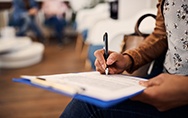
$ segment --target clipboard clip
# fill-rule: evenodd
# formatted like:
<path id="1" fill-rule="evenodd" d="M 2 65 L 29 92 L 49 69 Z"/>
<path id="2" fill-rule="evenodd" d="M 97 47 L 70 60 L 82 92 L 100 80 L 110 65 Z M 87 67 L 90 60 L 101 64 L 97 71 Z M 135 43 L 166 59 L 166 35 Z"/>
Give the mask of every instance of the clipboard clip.
<path id="1" fill-rule="evenodd" d="M 80 93 L 81 93 L 86 90 L 85 88 L 71 85 L 69 85 L 65 83 L 62 84 L 61 82 L 61 84 L 57 83 L 55 83 L 47 81 L 46 80 L 45 78 L 37 77 L 38 78 L 31 79 L 31 83 L 41 86 L 45 87 L 49 87 L 56 90 L 67 93 L 67 94 L 74 95 Z"/>

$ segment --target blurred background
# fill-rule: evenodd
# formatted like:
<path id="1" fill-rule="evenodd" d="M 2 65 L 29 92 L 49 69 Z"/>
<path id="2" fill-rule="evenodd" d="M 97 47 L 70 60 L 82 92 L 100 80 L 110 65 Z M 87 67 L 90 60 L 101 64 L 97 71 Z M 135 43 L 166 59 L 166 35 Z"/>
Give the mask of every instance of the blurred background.
<path id="1" fill-rule="evenodd" d="M 95 50 L 103 48 L 103 35 L 106 31 L 108 33 L 110 50 L 121 52 L 121 45 L 124 35 L 134 33 L 134 28 L 138 18 L 144 14 L 149 13 L 156 14 L 156 8 L 157 0 L 0 0 L 0 118 L 55 118 L 59 116 L 71 99 L 71 98 L 44 90 L 26 85 L 16 83 L 11 80 L 14 78 L 18 78 L 22 75 L 44 75 L 64 73 L 90 71 L 95 70 L 94 62 L 95 58 L 93 54 Z M 155 20 L 151 18 L 146 18 L 141 24 L 139 28 L 142 33 L 150 33 L 153 31 Z"/>

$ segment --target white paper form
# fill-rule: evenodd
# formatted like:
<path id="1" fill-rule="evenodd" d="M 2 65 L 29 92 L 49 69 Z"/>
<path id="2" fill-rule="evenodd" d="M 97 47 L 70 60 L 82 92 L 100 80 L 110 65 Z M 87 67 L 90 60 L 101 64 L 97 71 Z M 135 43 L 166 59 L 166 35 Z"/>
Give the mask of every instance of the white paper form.
<path id="1" fill-rule="evenodd" d="M 64 86 L 68 87 L 68 89 L 72 88 L 71 94 L 77 93 L 91 97 L 105 101 L 115 100 L 120 98 L 133 95 L 145 89 L 146 88 L 142 86 L 137 83 L 141 80 L 146 80 L 141 78 L 135 77 L 127 76 L 119 74 L 111 75 L 105 75 L 101 74 L 98 72 L 79 72 L 81 73 L 76 73 L 60 74 L 52 75 L 38 76 L 38 78 L 43 78 L 49 83 L 56 83 L 54 84 L 49 84 L 51 85 L 61 89 L 61 86 L 64 87 Z M 28 76 L 24 76 L 28 78 L 30 77 Z M 32 78 L 32 79 L 37 77 L 36 76 Z M 62 89 L 63 91 L 64 89 L 64 88 Z"/>

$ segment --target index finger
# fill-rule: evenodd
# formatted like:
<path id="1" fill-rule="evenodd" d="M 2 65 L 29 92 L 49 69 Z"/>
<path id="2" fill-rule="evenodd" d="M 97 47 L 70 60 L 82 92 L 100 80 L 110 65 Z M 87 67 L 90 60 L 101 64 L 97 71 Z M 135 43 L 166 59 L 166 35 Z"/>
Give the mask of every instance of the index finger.
<path id="1" fill-rule="evenodd" d="M 102 49 L 95 51 L 94 54 L 96 58 L 97 61 L 98 59 L 98 61 L 103 68 L 104 70 L 106 67 L 106 62 L 104 58 L 104 50 Z"/>

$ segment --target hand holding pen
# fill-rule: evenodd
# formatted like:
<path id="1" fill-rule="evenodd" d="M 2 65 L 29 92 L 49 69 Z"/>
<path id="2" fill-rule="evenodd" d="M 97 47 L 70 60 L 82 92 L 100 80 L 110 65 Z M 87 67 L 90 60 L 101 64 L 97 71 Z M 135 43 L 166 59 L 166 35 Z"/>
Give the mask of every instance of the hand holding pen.
<path id="1" fill-rule="evenodd" d="M 104 49 L 102 49 L 96 50 L 94 54 L 96 58 L 95 63 L 96 71 L 98 71 L 102 74 L 105 73 L 106 75 L 111 74 L 116 74 L 121 73 L 125 70 L 129 69 L 132 64 L 132 62 L 129 56 L 125 55 L 121 55 L 123 54 L 117 52 L 111 51 L 108 50 L 108 35 L 106 32 L 103 36 L 104 45 Z"/>

